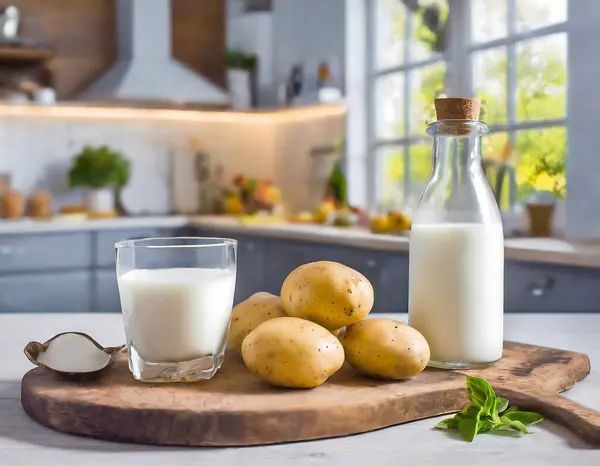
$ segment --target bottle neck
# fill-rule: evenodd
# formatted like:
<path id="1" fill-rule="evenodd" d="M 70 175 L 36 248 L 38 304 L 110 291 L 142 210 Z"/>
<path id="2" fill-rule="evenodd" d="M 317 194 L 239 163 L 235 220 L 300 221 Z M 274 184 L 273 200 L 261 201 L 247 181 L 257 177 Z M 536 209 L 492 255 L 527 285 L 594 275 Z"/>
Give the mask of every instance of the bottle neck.
<path id="1" fill-rule="evenodd" d="M 463 173 L 481 169 L 480 136 L 476 135 L 467 137 L 451 137 L 443 135 L 437 135 L 434 139 L 434 157 L 433 174 L 440 176 L 445 173 L 455 176 L 459 176 Z"/>

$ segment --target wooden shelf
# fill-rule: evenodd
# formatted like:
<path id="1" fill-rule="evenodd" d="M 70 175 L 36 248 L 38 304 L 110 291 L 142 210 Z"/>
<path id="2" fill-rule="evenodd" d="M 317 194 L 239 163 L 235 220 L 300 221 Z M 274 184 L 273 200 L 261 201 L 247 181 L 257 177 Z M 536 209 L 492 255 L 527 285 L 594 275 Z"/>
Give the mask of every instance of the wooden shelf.
<path id="1" fill-rule="evenodd" d="M 16 62 L 23 63 L 37 63 L 45 61 L 53 57 L 54 55 L 54 51 L 47 48 L 33 48 L 20 46 L 0 45 L 0 63 Z"/>

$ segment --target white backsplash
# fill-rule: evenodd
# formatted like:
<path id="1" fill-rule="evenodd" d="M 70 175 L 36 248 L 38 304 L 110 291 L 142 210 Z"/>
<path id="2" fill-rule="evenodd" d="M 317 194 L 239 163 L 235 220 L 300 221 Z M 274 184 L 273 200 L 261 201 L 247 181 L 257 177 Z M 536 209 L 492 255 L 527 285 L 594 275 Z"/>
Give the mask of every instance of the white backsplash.
<path id="1" fill-rule="evenodd" d="M 132 178 L 123 193 L 124 206 L 133 214 L 151 213 L 156 214 L 172 212 L 171 196 L 170 156 L 174 148 L 186 145 L 191 138 L 202 140 L 204 151 L 211 156 L 211 165 L 223 165 L 225 179 L 228 183 L 237 173 L 272 180 L 282 188 L 284 200 L 294 210 L 305 208 L 305 202 L 313 203 L 307 199 L 308 158 L 312 147 L 331 143 L 343 136 L 344 118 L 340 116 L 326 116 L 308 120 L 267 122 L 263 119 L 246 119 L 227 121 L 185 121 L 97 119 L 35 116 L 0 116 L 0 173 L 11 173 L 13 186 L 28 195 L 38 189 L 48 190 L 54 195 L 56 207 L 81 201 L 81 194 L 68 189 L 66 174 L 72 159 L 85 145 L 106 145 L 123 153 L 132 163 Z"/>

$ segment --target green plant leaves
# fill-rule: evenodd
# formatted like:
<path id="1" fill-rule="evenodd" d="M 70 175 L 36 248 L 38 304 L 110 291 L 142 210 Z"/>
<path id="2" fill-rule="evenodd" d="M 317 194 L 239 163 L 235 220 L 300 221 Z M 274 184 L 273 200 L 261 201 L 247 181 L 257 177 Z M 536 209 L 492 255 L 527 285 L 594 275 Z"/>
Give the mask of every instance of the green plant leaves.
<path id="1" fill-rule="evenodd" d="M 509 403 L 507 399 L 500 397 L 496 397 L 496 410 L 498 414 L 502 414 L 503 412 L 507 410 Z"/>
<path id="2" fill-rule="evenodd" d="M 494 433 L 516 436 L 532 433 L 526 426 L 540 422 L 543 418 L 539 413 L 519 411 L 518 407 L 514 406 L 509 407 L 509 401 L 501 397 L 496 397 L 494 390 L 488 382 L 481 378 L 467 376 L 467 387 L 471 401 L 461 412 L 457 413 L 454 417 L 445 419 L 439 422 L 434 428 L 448 430 L 456 430 L 465 441 L 472 442 L 477 434 Z"/>
<path id="3" fill-rule="evenodd" d="M 71 188 L 83 187 L 98 188 L 110 187 L 118 189 L 122 188 L 128 183 L 130 176 L 130 163 L 120 152 L 114 151 L 106 146 L 95 147 L 85 146 L 81 152 L 77 154 L 68 173 L 69 184 Z"/>

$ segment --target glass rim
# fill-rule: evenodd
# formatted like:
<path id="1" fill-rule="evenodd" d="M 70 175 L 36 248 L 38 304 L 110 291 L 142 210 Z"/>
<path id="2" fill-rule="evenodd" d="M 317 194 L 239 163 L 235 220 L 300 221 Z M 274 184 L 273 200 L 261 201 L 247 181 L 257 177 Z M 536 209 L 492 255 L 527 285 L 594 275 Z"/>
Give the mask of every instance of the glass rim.
<path id="1" fill-rule="evenodd" d="M 229 246 L 237 246 L 237 240 L 229 238 L 215 237 L 182 236 L 180 237 L 152 237 L 123 240 L 114 243 L 114 249 L 133 248 L 159 249 L 176 248 L 207 248 Z M 180 244 L 184 240 L 198 241 L 198 244 Z M 171 242 L 175 244 L 167 244 Z M 157 242 L 160 244 L 153 244 Z"/>

